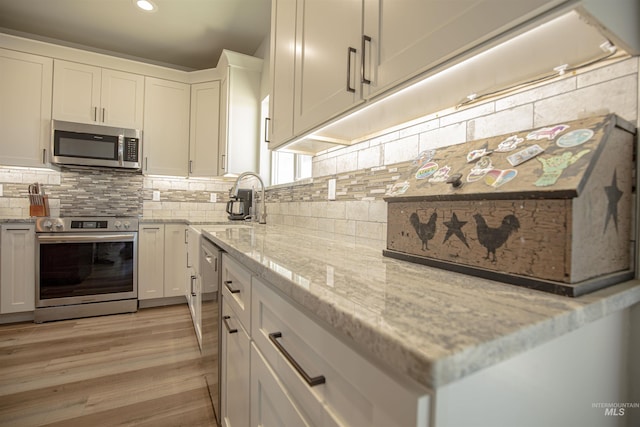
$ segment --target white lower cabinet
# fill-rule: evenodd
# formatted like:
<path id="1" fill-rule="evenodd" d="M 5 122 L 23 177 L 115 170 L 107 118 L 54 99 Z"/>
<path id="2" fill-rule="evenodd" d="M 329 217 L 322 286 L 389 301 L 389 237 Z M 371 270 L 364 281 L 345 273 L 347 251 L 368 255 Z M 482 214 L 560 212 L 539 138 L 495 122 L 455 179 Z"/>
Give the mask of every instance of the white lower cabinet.
<path id="1" fill-rule="evenodd" d="M 165 225 L 164 240 L 164 297 L 179 296 L 184 295 L 184 280 L 187 262 L 186 237 L 186 229 L 185 225 L 169 224 Z"/>
<path id="2" fill-rule="evenodd" d="M 18 224 L 14 225 L 1 225 L 0 231 L 0 314 L 30 311 L 33 311 L 35 306 L 35 226 L 31 224 Z"/>
<path id="3" fill-rule="evenodd" d="M 239 262 L 224 253 L 222 262 L 223 290 L 223 318 L 221 346 L 221 403 L 222 423 L 223 427 L 270 427 L 274 426 L 361 427 L 429 427 L 430 392 L 409 381 L 403 381 L 386 373 L 289 302 L 269 285 L 252 276 L 250 271 Z"/>
<path id="4" fill-rule="evenodd" d="M 186 281 L 184 281 L 183 292 L 186 298 L 190 311 L 198 343 L 202 350 L 202 338 L 203 334 L 202 327 L 202 278 L 199 260 L 200 240 L 200 231 L 194 227 L 190 226 L 182 231 L 186 234 L 186 248 L 186 269 L 182 269 L 183 278 L 186 273 Z"/>
<path id="5" fill-rule="evenodd" d="M 139 233 L 138 258 L 138 299 L 144 299 L 159 298 L 164 296 L 164 225 L 140 226 Z"/>
<path id="6" fill-rule="evenodd" d="M 287 392 L 282 384 L 278 379 L 275 373 L 268 365 L 255 345 L 252 345 L 251 354 L 251 425 L 265 427 L 288 427 L 292 426 L 301 427 L 308 427 L 313 426 L 303 416 L 293 402 L 291 397 Z"/>
<path id="7" fill-rule="evenodd" d="M 223 318 L 221 352 L 222 363 L 221 382 L 222 391 L 221 398 L 222 427 L 250 427 L 250 362 L 251 340 L 235 313 L 223 297 Z"/>
<path id="8" fill-rule="evenodd" d="M 138 300 L 181 296 L 184 295 L 184 280 L 186 273 L 186 256 L 185 225 L 163 224 L 140 225 L 139 231 L 138 256 Z"/>

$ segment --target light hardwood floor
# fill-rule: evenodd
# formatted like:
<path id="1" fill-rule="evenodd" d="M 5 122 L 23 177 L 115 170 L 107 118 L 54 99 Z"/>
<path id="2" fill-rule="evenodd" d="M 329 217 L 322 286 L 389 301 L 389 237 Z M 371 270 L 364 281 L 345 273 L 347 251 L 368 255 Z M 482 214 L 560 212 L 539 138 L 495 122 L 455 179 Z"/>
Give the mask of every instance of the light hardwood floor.
<path id="1" fill-rule="evenodd" d="M 43 426 L 85 427 L 110 426 L 215 426 L 212 407 L 203 373 L 201 357 L 188 308 L 184 305 L 143 309 L 135 313 L 54 322 L 42 324 L 24 323 L 0 326 L 0 426 L 22 427 Z"/>

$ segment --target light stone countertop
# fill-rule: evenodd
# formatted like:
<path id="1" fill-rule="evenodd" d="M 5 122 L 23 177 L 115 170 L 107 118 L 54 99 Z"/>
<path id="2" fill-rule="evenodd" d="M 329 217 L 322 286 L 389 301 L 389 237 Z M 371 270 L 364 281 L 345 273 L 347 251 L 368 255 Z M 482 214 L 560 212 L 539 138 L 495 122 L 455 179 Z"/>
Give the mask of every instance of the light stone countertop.
<path id="1" fill-rule="evenodd" d="M 250 227 L 202 225 L 203 234 L 252 271 L 254 275 L 270 283 L 309 313 L 318 318 L 353 345 L 389 367 L 392 371 L 411 378 L 428 388 L 437 388 L 516 355 L 609 314 L 631 306 L 640 301 L 640 281 L 631 281 L 576 298 L 561 296 L 384 257 L 380 250 L 356 243 L 354 239 L 307 230 L 271 225 L 257 225 Z"/>

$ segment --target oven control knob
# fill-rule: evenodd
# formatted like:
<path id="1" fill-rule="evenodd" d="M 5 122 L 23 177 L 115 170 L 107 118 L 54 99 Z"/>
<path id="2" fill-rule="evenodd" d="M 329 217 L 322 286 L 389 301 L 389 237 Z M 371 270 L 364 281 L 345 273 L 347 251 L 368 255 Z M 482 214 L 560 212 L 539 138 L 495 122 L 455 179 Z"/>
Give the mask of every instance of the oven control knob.
<path id="1" fill-rule="evenodd" d="M 64 226 L 63 225 L 62 223 L 56 223 L 55 226 L 56 231 L 62 231 Z"/>
<path id="2" fill-rule="evenodd" d="M 52 223 L 50 220 L 46 220 L 43 224 L 43 227 L 46 229 L 50 229 L 48 230 L 52 229 L 53 224 Z"/>
<path id="3" fill-rule="evenodd" d="M 114 222 L 114 226 L 116 229 L 120 229 L 121 225 L 121 222 L 120 221 L 116 221 Z"/>
<path id="4" fill-rule="evenodd" d="M 130 227 L 130 223 L 127 221 L 125 221 L 123 225 L 125 229 L 129 229 Z"/>

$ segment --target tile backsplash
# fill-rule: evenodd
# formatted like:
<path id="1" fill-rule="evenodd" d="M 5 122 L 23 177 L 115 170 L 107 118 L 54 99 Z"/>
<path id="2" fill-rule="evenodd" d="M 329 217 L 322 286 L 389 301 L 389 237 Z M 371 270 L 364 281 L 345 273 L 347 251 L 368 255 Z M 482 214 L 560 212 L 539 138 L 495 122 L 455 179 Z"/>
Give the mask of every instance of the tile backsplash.
<path id="1" fill-rule="evenodd" d="M 400 127 L 390 132 L 350 146 L 333 150 L 313 158 L 313 178 L 294 184 L 270 188 L 268 209 L 270 222 L 353 236 L 357 238 L 372 239 L 373 244 L 383 246 L 386 239 L 386 203 L 382 200 L 386 191 L 405 170 L 421 151 L 544 126 L 555 123 L 612 112 L 637 126 L 639 93 L 638 57 L 633 57 L 580 74 L 571 75 L 541 86 L 468 107 L 459 111 L 449 110 L 433 114 L 404 128 Z M 327 201 L 328 180 L 336 178 L 336 201 Z"/>
<path id="2" fill-rule="evenodd" d="M 333 150 L 313 157 L 313 178 L 294 183 L 270 187 L 267 192 L 268 223 L 299 227 L 361 238 L 376 246 L 383 246 L 386 236 L 386 203 L 383 199 L 385 192 L 406 169 L 419 152 L 497 135 L 545 126 L 554 123 L 613 112 L 635 125 L 638 119 L 638 57 L 633 57 L 579 74 L 572 74 L 547 84 L 458 110 L 451 109 L 437 113 L 351 146 Z M 233 180 L 219 178 L 205 179 L 144 176 L 136 173 L 108 170 L 65 169 L 58 171 L 39 169 L 0 168 L 0 218 L 25 218 L 29 215 L 27 195 L 27 184 L 40 181 L 50 196 L 51 214 L 68 216 L 109 214 L 136 215 L 146 219 L 180 219 L 213 222 L 226 221 L 225 207 Z M 336 179 L 336 200 L 327 201 L 328 179 Z M 154 201 L 154 192 L 160 197 Z"/>

